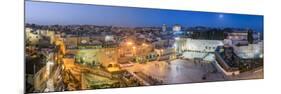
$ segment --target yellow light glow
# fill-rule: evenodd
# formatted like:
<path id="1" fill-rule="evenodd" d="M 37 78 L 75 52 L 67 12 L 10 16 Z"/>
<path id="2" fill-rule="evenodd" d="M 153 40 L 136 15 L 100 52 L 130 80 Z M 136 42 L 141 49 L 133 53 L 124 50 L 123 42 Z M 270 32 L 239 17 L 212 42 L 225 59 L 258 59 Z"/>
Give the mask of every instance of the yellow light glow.
<path id="1" fill-rule="evenodd" d="M 132 45 L 134 43 L 130 42 L 127 42 L 127 45 Z"/>
<path id="2" fill-rule="evenodd" d="M 143 43 L 142 46 L 149 46 L 147 44 Z"/>

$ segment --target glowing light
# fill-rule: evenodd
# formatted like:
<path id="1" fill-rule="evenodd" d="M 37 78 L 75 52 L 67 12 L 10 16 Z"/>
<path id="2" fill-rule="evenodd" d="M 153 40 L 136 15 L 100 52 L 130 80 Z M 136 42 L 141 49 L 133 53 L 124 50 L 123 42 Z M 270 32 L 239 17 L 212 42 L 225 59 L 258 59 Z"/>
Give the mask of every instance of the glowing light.
<path id="1" fill-rule="evenodd" d="M 258 57 L 263 58 L 263 54 L 259 54 L 261 55 Z"/>
<path id="2" fill-rule="evenodd" d="M 176 49 L 177 48 L 177 44 L 176 43 L 173 45 Z"/>
<path id="3" fill-rule="evenodd" d="M 132 45 L 134 43 L 130 42 L 127 42 L 127 45 Z"/>
<path id="4" fill-rule="evenodd" d="M 225 16 L 223 14 L 219 14 L 219 18 L 223 18 Z"/>
<path id="5" fill-rule="evenodd" d="M 112 37 L 114 36 L 108 35 L 105 36 L 105 41 L 113 41 L 114 38 Z"/>
<path id="6" fill-rule="evenodd" d="M 162 54 L 164 51 L 164 49 L 159 50 L 161 51 Z"/>
<path id="7" fill-rule="evenodd" d="M 143 43 L 142 46 L 149 46 L 147 44 Z"/>

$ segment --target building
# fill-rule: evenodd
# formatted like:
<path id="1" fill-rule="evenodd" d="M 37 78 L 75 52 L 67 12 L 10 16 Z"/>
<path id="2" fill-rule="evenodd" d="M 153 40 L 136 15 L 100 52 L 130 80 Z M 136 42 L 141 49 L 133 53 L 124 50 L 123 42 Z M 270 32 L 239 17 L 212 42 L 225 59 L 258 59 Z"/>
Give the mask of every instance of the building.
<path id="1" fill-rule="evenodd" d="M 110 42 L 108 41 L 115 42 L 114 36 L 112 35 L 106 35 L 105 38 L 105 42 Z"/>
<path id="2" fill-rule="evenodd" d="M 78 44 L 78 37 L 70 36 L 72 37 L 68 37 L 64 38 L 64 43 L 68 49 L 77 48 Z"/>
<path id="3" fill-rule="evenodd" d="M 250 44 L 246 46 L 234 46 L 233 48 L 235 49 L 234 53 L 238 55 L 239 57 L 244 58 L 263 58 L 263 42 L 260 42 L 256 44 Z"/>
<path id="4" fill-rule="evenodd" d="M 173 26 L 173 31 L 176 32 L 181 31 L 181 26 L 178 24 L 177 24 Z"/>
<path id="5" fill-rule="evenodd" d="M 246 46 L 221 46 L 216 49 L 215 55 L 216 61 L 215 63 L 220 70 L 227 75 L 236 75 L 246 71 L 249 71 L 254 69 L 259 68 L 263 66 L 263 45 L 261 41 L 260 43 L 256 44 L 250 44 Z"/>
<path id="6" fill-rule="evenodd" d="M 168 25 L 164 24 L 162 26 L 162 31 L 165 32 L 167 31 L 167 26 Z"/>
<path id="7" fill-rule="evenodd" d="M 176 37 L 175 40 L 175 42 L 173 46 L 174 47 L 176 52 L 179 53 L 181 53 L 185 51 L 186 49 L 187 43 L 187 39 L 185 38 Z"/>
<path id="8" fill-rule="evenodd" d="M 186 51 L 204 52 L 214 52 L 216 48 L 216 47 L 221 46 L 223 45 L 223 41 L 219 40 L 211 40 L 195 39 L 187 38 L 183 38 L 177 39 L 176 37 L 176 41 L 174 45 L 174 46 L 176 49 L 176 51 L 180 53 Z"/>
<path id="9" fill-rule="evenodd" d="M 38 44 L 38 43 L 41 38 L 41 36 L 39 34 L 38 30 L 34 30 L 30 28 L 25 28 L 25 30 L 26 40 L 25 40 L 27 44 L 31 45 L 35 45 Z"/>
<path id="10" fill-rule="evenodd" d="M 230 32 L 232 33 L 227 33 L 227 35 L 226 39 L 231 40 L 233 45 L 247 45 L 248 43 L 248 33 L 246 32 Z"/>
<path id="11" fill-rule="evenodd" d="M 256 44 L 250 44 L 246 46 L 236 46 L 232 47 L 234 48 L 234 53 L 235 53 L 237 57 L 236 56 L 237 61 L 239 64 L 240 71 L 242 72 L 250 70 L 261 67 L 262 65 L 263 67 L 263 44 L 264 43 L 260 42 Z"/>
<path id="12" fill-rule="evenodd" d="M 225 35 L 224 32 L 218 29 L 205 29 L 207 30 L 203 29 L 205 30 L 190 30 L 189 33 L 190 33 L 189 36 L 194 39 L 198 39 L 211 40 L 223 40 L 225 39 Z"/>
<path id="13" fill-rule="evenodd" d="M 175 49 L 171 48 L 166 48 L 168 49 L 155 49 L 155 51 L 157 54 L 157 60 L 161 60 L 159 61 L 166 60 L 172 60 L 177 58 L 177 55 Z"/>

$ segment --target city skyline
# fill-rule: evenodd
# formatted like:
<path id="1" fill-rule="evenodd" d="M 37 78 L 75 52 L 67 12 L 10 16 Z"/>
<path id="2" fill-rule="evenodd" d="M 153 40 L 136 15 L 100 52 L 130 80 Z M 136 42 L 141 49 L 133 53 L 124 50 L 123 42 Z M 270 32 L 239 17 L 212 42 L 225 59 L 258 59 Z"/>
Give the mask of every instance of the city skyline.
<path id="1" fill-rule="evenodd" d="M 263 16 L 233 14 L 168 10 L 138 8 L 120 7 L 59 3 L 25 1 L 25 34 L 24 38 L 25 56 L 25 93 L 57 92 L 81 90 L 133 87 L 145 86 L 164 85 L 194 83 L 204 82 L 225 81 L 252 79 L 264 79 L 264 74 L 263 63 L 264 57 Z"/>
<path id="2" fill-rule="evenodd" d="M 263 16 L 255 15 L 248 15 L 236 14 L 222 13 L 200 12 L 173 10 L 154 9 L 125 7 L 105 6 L 94 5 L 80 4 L 56 3 L 46 2 L 42 2 L 26 1 L 25 16 L 26 23 L 31 23 L 43 25 L 51 25 L 58 24 L 63 25 L 84 24 L 105 25 L 110 26 L 110 25 L 114 26 L 133 27 L 146 27 L 161 26 L 165 24 L 170 26 L 175 24 L 179 24 L 185 27 L 202 26 L 217 28 L 250 28 L 254 30 L 259 32 L 263 32 Z M 44 14 L 41 12 L 44 11 Z"/>

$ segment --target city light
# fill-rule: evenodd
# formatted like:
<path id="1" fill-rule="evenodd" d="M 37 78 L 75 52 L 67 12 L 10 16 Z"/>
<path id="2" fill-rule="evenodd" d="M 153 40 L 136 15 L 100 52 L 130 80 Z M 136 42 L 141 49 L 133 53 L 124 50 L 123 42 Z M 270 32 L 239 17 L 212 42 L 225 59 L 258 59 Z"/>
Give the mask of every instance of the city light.
<path id="1" fill-rule="evenodd" d="M 142 43 L 142 47 L 143 46 L 147 47 L 148 45 L 146 43 Z"/>
<path id="2" fill-rule="evenodd" d="M 210 13 L 192 12 L 181 11 L 169 12 L 172 10 L 159 10 L 161 14 L 156 14 L 155 10 L 147 9 L 136 9 L 136 11 L 122 11 L 127 8 L 110 8 L 98 6 L 92 7 L 89 5 L 79 8 L 86 8 L 81 12 L 77 13 L 76 6 L 82 6 L 79 4 L 70 8 L 76 10 L 74 11 L 66 11 L 71 14 L 75 12 L 75 15 L 63 15 L 65 11 L 61 11 L 49 15 L 62 15 L 69 19 L 62 17 L 61 23 L 52 22 L 53 16 L 49 17 L 48 24 L 44 24 L 44 20 L 40 20 L 35 22 L 42 22 L 43 25 L 37 23 L 29 22 L 34 20 L 27 20 L 25 27 L 25 50 L 26 76 L 30 79 L 26 79 L 28 89 L 25 91 L 32 93 L 37 93 L 53 91 L 65 91 L 129 87 L 159 85 L 166 85 L 178 83 L 186 83 L 216 81 L 225 81 L 241 79 L 263 78 L 263 71 L 252 73 L 253 70 L 263 70 L 263 41 L 262 37 L 258 39 L 254 38 L 250 41 L 247 35 L 258 36 L 263 36 L 263 31 L 255 31 L 264 29 L 255 26 L 262 26 L 263 17 L 254 15 L 247 16 L 235 14 L 236 15 L 219 13 Z M 77 18 L 82 20 L 68 21 L 72 16 L 81 15 L 89 13 L 91 16 Z M 119 19 L 120 14 L 129 14 L 123 19 Z M 49 10 L 54 8 L 46 6 L 46 11 L 58 11 L 56 10 Z M 146 13 L 151 13 L 156 16 L 151 17 L 147 17 Z M 47 15 L 40 15 L 28 14 L 41 18 Z M 102 10 L 101 13 L 93 13 L 95 9 Z M 106 11 L 109 9 L 116 10 L 117 12 Z M 216 21 L 225 22 L 219 25 Z M 106 15 L 107 19 L 100 19 L 99 17 L 105 17 Z M 127 18 L 136 18 L 138 20 L 126 19 Z M 195 20 L 185 20 L 186 17 Z M 242 27 L 249 25 L 250 29 Z M 57 6 L 63 6 L 66 4 L 60 4 Z M 32 11 L 29 7 L 25 9 Z M 44 8 L 44 4 L 39 5 Z M 69 7 L 59 7 L 63 9 Z M 168 15 L 165 13 L 173 13 Z M 88 23 L 86 25 L 80 23 Z"/>
<path id="3" fill-rule="evenodd" d="M 133 43 L 129 41 L 128 43 L 127 41 L 127 45 L 133 45 Z"/>
<path id="4" fill-rule="evenodd" d="M 262 58 L 263 58 L 263 54 L 260 54 L 259 57 Z"/>

